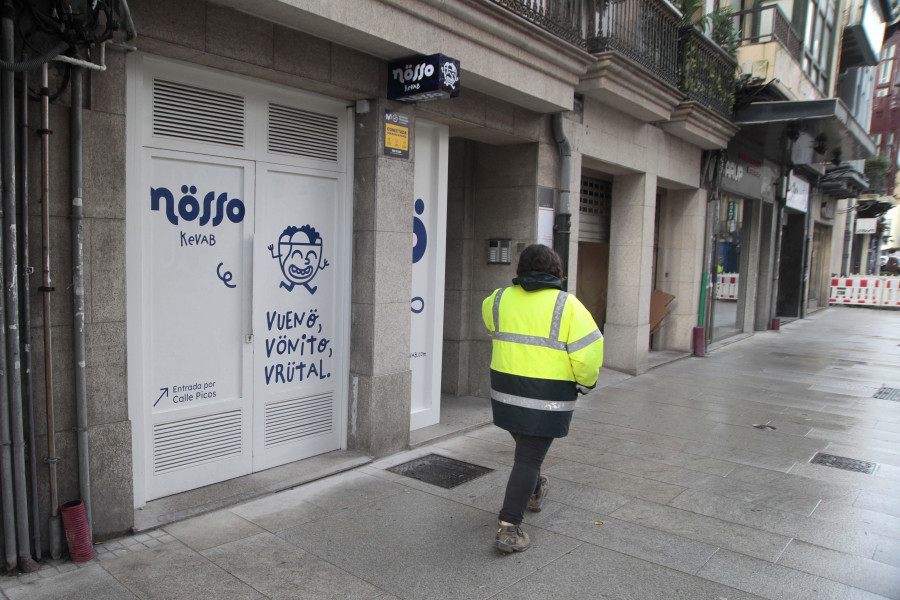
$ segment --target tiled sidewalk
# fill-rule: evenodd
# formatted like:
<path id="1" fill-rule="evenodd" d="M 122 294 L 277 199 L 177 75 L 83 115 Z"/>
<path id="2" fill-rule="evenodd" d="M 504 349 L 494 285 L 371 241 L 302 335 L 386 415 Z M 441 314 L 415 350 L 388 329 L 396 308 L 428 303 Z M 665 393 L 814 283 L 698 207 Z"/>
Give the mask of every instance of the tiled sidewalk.
<path id="1" fill-rule="evenodd" d="M 542 599 L 578 597 L 643 600 L 875 600 L 900 597 L 900 402 L 872 398 L 883 387 L 900 387 L 900 311 L 836 308 L 718 349 L 709 358 L 680 360 L 634 378 L 604 371 L 602 387 L 580 400 L 569 437 L 554 442 L 544 466 L 552 487 L 542 512 L 525 516 L 534 545 L 527 552 L 503 556 L 490 547 L 514 447 L 508 434 L 490 426 L 386 458 L 355 470 L 145 533 L 97 545 L 97 559 L 84 565 L 51 561 L 36 573 L 2 581 L 0 589 L 11 600 L 79 599 L 328 598 Z M 494 469 L 489 473 L 450 490 L 388 472 L 389 467 L 432 452 Z M 809 463 L 817 451 L 877 463 L 874 474 L 857 473 Z"/>

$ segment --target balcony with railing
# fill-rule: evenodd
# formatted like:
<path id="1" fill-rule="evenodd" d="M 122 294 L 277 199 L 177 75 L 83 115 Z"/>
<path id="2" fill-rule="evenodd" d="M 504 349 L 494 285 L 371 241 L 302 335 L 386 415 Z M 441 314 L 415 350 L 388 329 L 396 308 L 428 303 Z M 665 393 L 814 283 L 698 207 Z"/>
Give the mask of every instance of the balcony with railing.
<path id="1" fill-rule="evenodd" d="M 776 80 L 785 94 L 794 99 L 821 99 L 827 92 L 828 77 L 821 74 L 822 68 L 805 46 L 801 33 L 796 30 L 789 19 L 778 5 L 771 5 L 766 7 L 737 12 L 733 16 L 734 28 L 739 32 L 740 44 L 738 51 L 738 63 L 755 65 L 752 72 L 747 73 L 752 84 L 764 84 Z"/>
<path id="2" fill-rule="evenodd" d="M 505 8 L 558 37 L 580 48 L 585 48 L 584 24 L 585 6 L 592 0 L 492 0 L 497 4 Z"/>
<path id="3" fill-rule="evenodd" d="M 796 31 L 788 18 L 778 5 L 771 5 L 766 7 L 742 11 L 734 13 L 733 17 L 735 29 L 739 32 L 741 45 L 758 44 L 763 44 L 771 42 L 778 42 L 798 64 L 802 61 L 803 53 L 803 43 L 801 35 Z"/>
<path id="4" fill-rule="evenodd" d="M 720 147 L 721 141 L 734 133 L 729 122 L 734 98 L 736 62 L 696 28 L 681 28 L 681 13 L 667 0 L 492 0 L 520 17 L 593 54 L 597 61 L 590 66 L 575 90 L 642 121 L 662 124 L 675 119 L 669 130 L 674 134 L 706 147 Z M 723 122 L 708 117 L 710 111 L 721 117 Z"/>
<path id="5" fill-rule="evenodd" d="M 679 20 L 680 16 L 668 2 L 657 0 L 599 0 L 592 11 L 593 22 L 587 32 L 587 49 L 594 54 L 612 51 L 621 54 L 671 85 L 677 85 L 677 55 Z"/>
<path id="6" fill-rule="evenodd" d="M 737 62 L 715 43 L 693 26 L 682 29 L 679 39 L 679 88 L 691 99 L 727 118 L 731 117 L 735 94 L 735 81 Z"/>

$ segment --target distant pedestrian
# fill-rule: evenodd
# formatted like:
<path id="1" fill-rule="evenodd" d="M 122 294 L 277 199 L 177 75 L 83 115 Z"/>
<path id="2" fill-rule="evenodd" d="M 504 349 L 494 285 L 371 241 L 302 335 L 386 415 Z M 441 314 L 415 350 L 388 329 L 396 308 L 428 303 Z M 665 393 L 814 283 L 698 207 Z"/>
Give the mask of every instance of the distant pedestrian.
<path id="1" fill-rule="evenodd" d="M 548 479 L 539 472 L 553 439 L 567 436 L 578 392 L 596 385 L 603 357 L 603 337 L 590 313 L 573 295 L 562 291 L 563 271 L 561 259 L 556 252 L 544 245 L 535 244 L 526 248 L 520 256 L 514 285 L 496 290 L 482 304 L 482 317 L 492 337 L 491 393 L 494 424 L 512 434 L 516 444 L 514 463 L 507 485 L 494 547 L 503 552 L 524 551 L 530 546 L 529 536 L 520 527 L 526 509 L 539 512 L 550 488 Z"/>

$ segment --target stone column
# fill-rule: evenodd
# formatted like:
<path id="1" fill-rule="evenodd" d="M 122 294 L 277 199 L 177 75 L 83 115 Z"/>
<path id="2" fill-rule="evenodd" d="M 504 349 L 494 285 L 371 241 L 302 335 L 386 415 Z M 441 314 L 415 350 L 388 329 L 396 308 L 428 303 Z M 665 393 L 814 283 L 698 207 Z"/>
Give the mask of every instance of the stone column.
<path id="1" fill-rule="evenodd" d="M 762 203 L 761 206 L 759 257 L 759 267 L 757 281 L 754 330 L 763 331 L 769 329 L 770 309 L 770 303 L 773 285 L 774 253 L 774 247 L 777 233 L 775 215 L 777 210 L 772 203 Z"/>
<path id="2" fill-rule="evenodd" d="M 472 340 L 472 312 L 476 308 L 471 300 L 472 270 L 474 247 L 473 189 L 472 174 L 474 167 L 474 143 L 461 138 L 453 138 L 449 144 L 447 230 L 446 274 L 445 278 L 442 379 L 442 393 L 460 396 L 469 394 L 469 357 Z"/>
<path id="3" fill-rule="evenodd" d="M 742 227 L 742 242 L 740 262 L 740 283 L 739 298 L 737 310 L 742 322 L 742 331 L 746 333 L 754 332 L 756 309 L 756 289 L 758 285 L 760 272 L 760 250 L 762 239 L 762 218 L 761 201 L 744 199 L 743 204 Z"/>
<path id="4" fill-rule="evenodd" d="M 348 445 L 352 449 L 375 456 L 383 456 L 407 447 L 409 443 L 411 375 L 409 358 L 412 225 L 414 190 L 414 108 L 383 100 L 374 104 L 370 112 L 356 118 L 354 189 L 354 223 L 351 331 L 350 382 Z M 385 107 L 410 114 L 410 160 L 383 156 L 384 115 Z"/>
<path id="5" fill-rule="evenodd" d="M 652 268 L 657 180 L 655 173 L 616 176 L 613 183 L 612 196 L 610 259 L 610 277 L 605 340 L 605 366 L 634 375 L 645 372 L 648 367 L 649 331 L 649 303 L 652 286 Z"/>
<path id="6" fill-rule="evenodd" d="M 699 297 L 702 285 L 702 276 L 707 194 L 705 190 L 669 190 L 662 202 L 661 211 L 656 288 L 676 296 L 669 305 L 670 313 L 657 333 L 658 348 L 668 350 L 692 351 L 693 327 L 697 325 L 699 310 Z"/>

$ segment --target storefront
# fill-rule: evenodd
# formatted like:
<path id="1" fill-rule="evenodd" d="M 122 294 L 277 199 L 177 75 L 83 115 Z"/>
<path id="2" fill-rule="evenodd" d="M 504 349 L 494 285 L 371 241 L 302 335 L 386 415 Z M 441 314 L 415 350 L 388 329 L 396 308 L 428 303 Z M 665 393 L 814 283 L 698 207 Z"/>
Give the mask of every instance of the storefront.
<path id="1" fill-rule="evenodd" d="M 765 294 L 758 284 L 764 223 L 772 221 L 777 165 L 761 158 L 759 152 L 746 145 L 732 143 L 726 152 L 718 195 L 714 195 L 708 205 L 708 215 L 710 277 L 707 342 L 717 342 L 746 331 L 752 331 L 755 326 L 757 296 Z"/>

